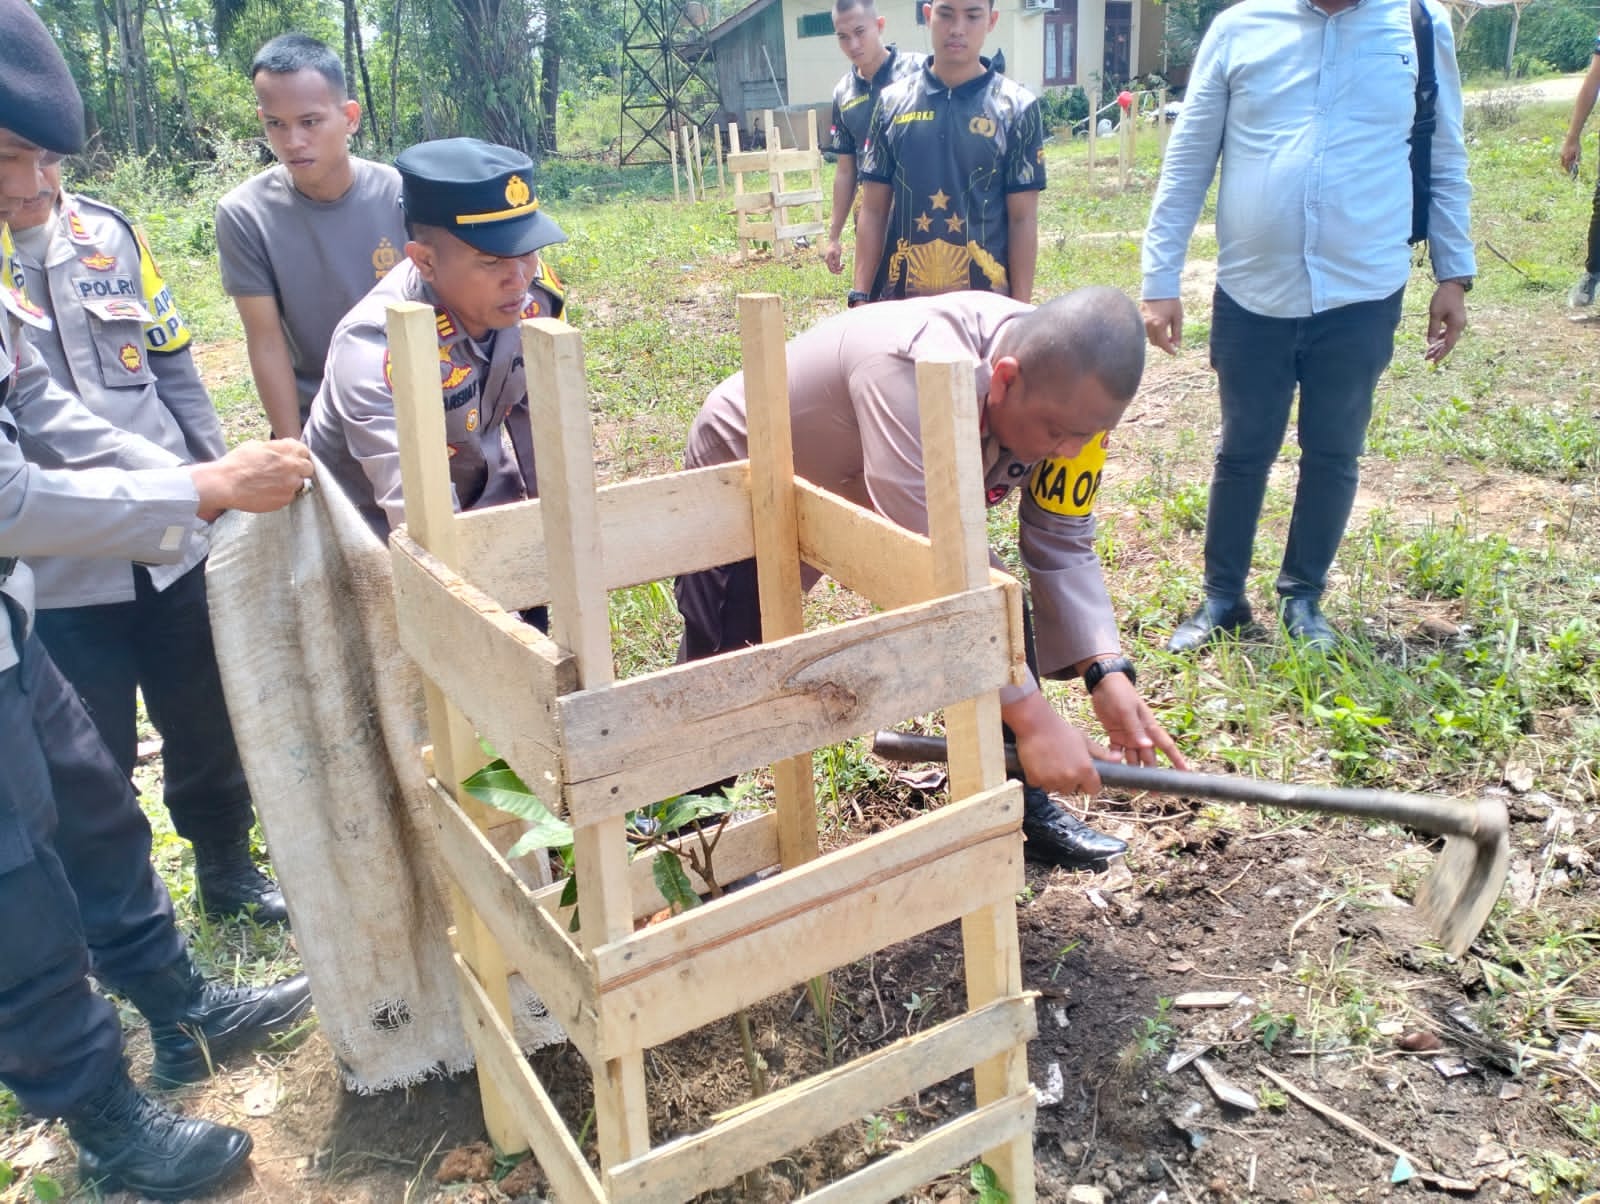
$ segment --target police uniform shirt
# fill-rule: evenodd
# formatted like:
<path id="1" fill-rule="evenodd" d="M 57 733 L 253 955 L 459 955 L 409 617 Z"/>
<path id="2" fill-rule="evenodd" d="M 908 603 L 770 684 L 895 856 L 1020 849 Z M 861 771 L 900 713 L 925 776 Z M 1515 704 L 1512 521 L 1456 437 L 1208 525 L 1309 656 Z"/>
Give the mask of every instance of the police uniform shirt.
<path id="1" fill-rule="evenodd" d="M 53 216 L 43 225 L 15 232 L 10 282 L 51 319 L 50 328 L 35 328 L 30 341 L 48 366 L 52 379 L 108 423 L 150 440 L 185 462 L 216 459 L 226 451 L 220 423 L 191 356 L 191 335 L 143 237 L 117 209 L 64 191 Z M 52 557 L 31 560 L 39 608 L 131 602 L 136 595 L 132 565 L 105 558 L 79 559 Z M 178 565 L 151 570 L 151 580 L 159 590 L 200 562 L 207 551 L 205 540 L 195 539 Z"/>
<path id="2" fill-rule="evenodd" d="M 11 286 L 10 233 L 0 225 L 0 594 L 27 620 L 31 619 L 34 591 L 31 571 L 14 558 L 39 555 L 112 556 L 147 563 L 170 563 L 182 559 L 206 525 L 195 516 L 199 498 L 190 475 L 170 452 L 102 421 L 52 380 L 45 362 L 29 344 L 26 332 L 45 328 L 50 318 Z M 18 660 L 12 622 L 0 621 L 0 672 L 15 666 Z M 105 468 L 152 470 L 132 476 Z"/>
<path id="3" fill-rule="evenodd" d="M 990 70 L 951 89 L 932 74 L 931 61 L 922 70 L 884 89 L 875 108 L 857 167 L 861 179 L 892 185 L 893 195 L 882 256 L 872 290 L 873 299 L 931 295 L 965 288 L 1008 293 L 1008 194 L 1044 188 L 1043 129 L 1037 98 L 1014 81 Z"/>
<path id="4" fill-rule="evenodd" d="M 492 332 L 480 343 L 461 330 L 408 259 L 355 306 L 335 331 L 323 384 L 314 402 L 303 437 L 315 456 L 337 481 L 380 537 L 405 520 L 386 326 L 386 306 L 398 301 L 419 301 L 435 306 L 450 472 L 457 510 L 514 502 L 537 494 L 521 335 L 516 327 Z M 523 311 L 523 317 L 558 317 L 563 309 L 563 287 L 541 260 Z"/>
<path id="5" fill-rule="evenodd" d="M 787 355 L 795 471 L 819 486 L 880 513 L 904 528 L 926 534 L 928 524 L 915 376 L 916 360 L 961 357 L 974 361 L 978 398 L 988 395 L 992 354 L 1009 321 L 1033 307 L 1005 297 L 970 291 L 888 305 L 867 306 L 831 317 L 790 342 Z M 984 430 L 982 440 L 987 505 L 995 506 L 1019 491 L 1019 547 L 1037 619 L 1037 647 L 1041 672 L 1051 676 L 1089 657 L 1119 649 L 1117 625 L 1095 551 L 1093 507 L 1105 457 L 1105 438 L 1095 440 L 1072 461 L 1023 462 Z M 685 467 L 699 467 L 746 458 L 747 434 L 743 373 L 730 377 L 710 395 L 691 428 Z"/>
<path id="6" fill-rule="evenodd" d="M 913 52 L 900 52 L 892 44 L 887 49 L 888 57 L 869 82 L 853 66 L 839 80 L 834 90 L 829 142 L 822 149 L 838 155 L 858 156 L 866 137 L 873 108 L 878 96 L 885 87 L 921 70 L 926 56 Z"/>
<path id="7" fill-rule="evenodd" d="M 234 188 L 217 204 L 216 233 L 223 285 L 230 297 L 272 296 L 275 300 L 290 352 L 298 390 L 302 424 L 320 384 L 333 330 L 345 315 L 402 258 L 406 237 L 400 202 L 400 174 L 389 166 L 351 157 L 353 183 L 342 198 L 328 202 L 314 201 L 295 190 L 286 167 L 277 165 Z"/>

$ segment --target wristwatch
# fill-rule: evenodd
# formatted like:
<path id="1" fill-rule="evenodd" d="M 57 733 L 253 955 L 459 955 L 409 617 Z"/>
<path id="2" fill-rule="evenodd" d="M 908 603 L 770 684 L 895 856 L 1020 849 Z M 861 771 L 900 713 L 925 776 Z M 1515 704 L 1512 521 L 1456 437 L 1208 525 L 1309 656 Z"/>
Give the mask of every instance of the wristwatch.
<path id="1" fill-rule="evenodd" d="M 1132 685 L 1137 683 L 1137 674 L 1134 664 L 1125 655 L 1094 662 L 1081 674 L 1087 691 L 1092 694 L 1106 675 L 1113 673 L 1120 673 L 1126 675 Z"/>
<path id="2" fill-rule="evenodd" d="M 866 303 L 870 300 L 870 294 L 864 291 L 855 289 L 851 289 L 847 294 L 847 308 L 853 308 Z"/>
<path id="3" fill-rule="evenodd" d="M 1447 278 L 1436 282 L 1439 284 L 1456 284 L 1461 286 L 1464 292 L 1470 292 L 1474 284 L 1474 278 L 1469 276 L 1465 277 Z"/>

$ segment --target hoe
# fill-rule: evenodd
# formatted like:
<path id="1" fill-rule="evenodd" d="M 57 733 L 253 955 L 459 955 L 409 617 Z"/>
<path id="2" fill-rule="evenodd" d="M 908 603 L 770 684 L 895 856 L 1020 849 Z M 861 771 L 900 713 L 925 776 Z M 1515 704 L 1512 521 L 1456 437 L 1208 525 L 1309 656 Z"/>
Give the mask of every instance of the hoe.
<path id="1" fill-rule="evenodd" d="M 1420 916 L 1451 955 L 1461 955 L 1483 927 L 1505 882 L 1509 858 L 1508 815 L 1502 801 L 1484 798 L 1475 802 L 1391 791 L 1307 786 L 1104 762 L 1095 763 L 1103 784 L 1118 789 L 1363 817 L 1392 822 L 1445 838 L 1444 849 L 1414 902 Z M 944 738 L 880 730 L 874 737 L 873 751 L 887 760 L 899 762 L 944 762 L 948 757 Z M 1006 746 L 1008 772 L 1022 776 L 1013 747 Z"/>

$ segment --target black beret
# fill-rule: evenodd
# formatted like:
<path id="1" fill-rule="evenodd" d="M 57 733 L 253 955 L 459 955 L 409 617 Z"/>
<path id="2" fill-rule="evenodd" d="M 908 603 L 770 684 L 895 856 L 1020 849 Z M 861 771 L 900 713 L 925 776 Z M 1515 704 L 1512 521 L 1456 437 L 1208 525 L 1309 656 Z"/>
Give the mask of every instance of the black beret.
<path id="1" fill-rule="evenodd" d="M 406 217 L 412 222 L 441 227 L 480 251 L 500 257 L 521 256 L 549 244 L 566 241 L 566 236 L 549 216 L 541 212 L 533 187 L 534 163 L 524 152 L 466 137 L 422 142 L 403 151 L 394 161 L 403 182 L 402 198 Z"/>
<path id="2" fill-rule="evenodd" d="M 64 154 L 80 152 L 86 139 L 82 98 L 61 54 L 28 0 L 0 0 L 0 95 L 0 126 L 45 150 Z"/>

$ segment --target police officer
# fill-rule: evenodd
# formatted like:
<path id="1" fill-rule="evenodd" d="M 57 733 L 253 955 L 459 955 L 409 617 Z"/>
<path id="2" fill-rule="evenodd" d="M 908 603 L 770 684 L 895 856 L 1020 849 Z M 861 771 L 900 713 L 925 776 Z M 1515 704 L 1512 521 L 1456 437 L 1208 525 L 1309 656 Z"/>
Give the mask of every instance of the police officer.
<path id="1" fill-rule="evenodd" d="M 150 831 L 128 782 L 32 630 L 32 575 L 19 555 L 100 555 L 155 563 L 180 561 L 209 522 L 228 507 L 267 511 L 286 504 L 310 473 L 310 459 L 296 443 L 248 444 L 215 461 L 185 466 L 173 453 L 103 422 L 55 384 L 24 333 L 41 315 L 7 289 L 0 289 L 0 723 L 0 1079 L 31 1114 L 64 1117 L 78 1143 L 83 1175 L 156 1198 L 177 1199 L 208 1190 L 233 1174 L 250 1153 L 249 1134 L 205 1120 L 186 1118 L 134 1088 L 124 1063 L 118 1014 L 90 985 L 89 974 L 126 996 L 149 1019 L 157 1083 L 193 1082 L 209 1074 L 211 1062 L 252 1047 L 303 1014 L 311 1002 L 303 976 L 263 989 L 224 988 L 202 978 L 188 958 L 166 891 L 149 862 Z M 85 137 L 81 102 L 66 66 L 28 0 L 0 2 L 0 226 L 41 188 L 38 166 L 44 152 L 76 152 Z"/>
<path id="2" fill-rule="evenodd" d="M 517 150 L 459 137 L 417 144 L 397 156 L 408 235 L 406 259 L 349 312 L 334 333 L 321 389 L 313 403 L 304 439 L 381 537 L 404 519 L 386 320 L 386 306 L 399 301 L 423 301 L 435 307 L 451 480 L 457 509 L 472 509 L 537 496 L 522 347 L 514 328 L 522 318 L 560 315 L 564 306 L 564 288 L 538 255 L 539 248 L 566 240 L 558 225 L 541 209 L 533 188 L 533 162 Z"/>
<path id="3" fill-rule="evenodd" d="M 795 470 L 809 480 L 913 530 L 927 531 L 927 518 L 915 379 L 916 360 L 961 357 L 973 360 L 982 407 L 986 502 L 996 506 L 1020 488 L 1019 546 L 1038 620 L 1035 671 L 1047 676 L 1082 676 L 1114 759 L 1154 764 L 1157 750 L 1184 768 L 1182 755 L 1135 689 L 1135 668 L 1119 649 L 1117 626 L 1094 549 L 1093 496 L 1107 432 L 1117 424 L 1136 389 L 1143 369 L 1142 326 L 1131 302 L 1114 289 L 1089 287 L 1036 308 L 996 294 L 970 291 L 856 309 L 826 320 L 790 342 L 787 356 Z M 1088 792 L 1100 787 L 1086 740 L 1059 717 L 1032 681 L 1001 691 L 1002 717 L 1013 733 L 1028 781 L 1023 826 L 1029 858 L 1072 867 L 1094 865 L 1126 848 L 1123 842 L 1082 825 L 1054 804 L 1045 790 Z M 684 653 L 692 659 L 760 642 L 760 614 L 753 560 L 679 578 L 675 593 L 685 621 Z M 714 389 L 690 429 L 686 468 L 741 460 L 748 452 L 743 373 Z"/>
<path id="4" fill-rule="evenodd" d="M 250 855 L 251 799 L 224 701 L 211 635 L 205 580 L 206 541 L 198 540 L 174 566 L 154 568 L 103 559 L 59 557 L 33 558 L 38 632 L 53 661 L 76 689 L 120 768 L 131 777 L 136 757 L 136 691 L 142 691 L 152 722 L 163 738 L 163 795 L 178 833 L 192 843 L 200 898 L 214 917 L 249 911 L 259 922 L 285 922 L 287 913 L 281 891 L 257 869 Z M 51 321 L 34 327 L 30 341 L 49 366 L 52 378 L 106 421 L 151 440 L 188 463 L 216 459 L 226 450 L 218 417 L 194 363 L 188 329 L 144 239 L 119 211 L 92 199 L 60 191 L 60 165 L 49 162 L 41 172 L 45 186 L 10 221 L 14 250 L 9 288 L 17 289 Z"/>

